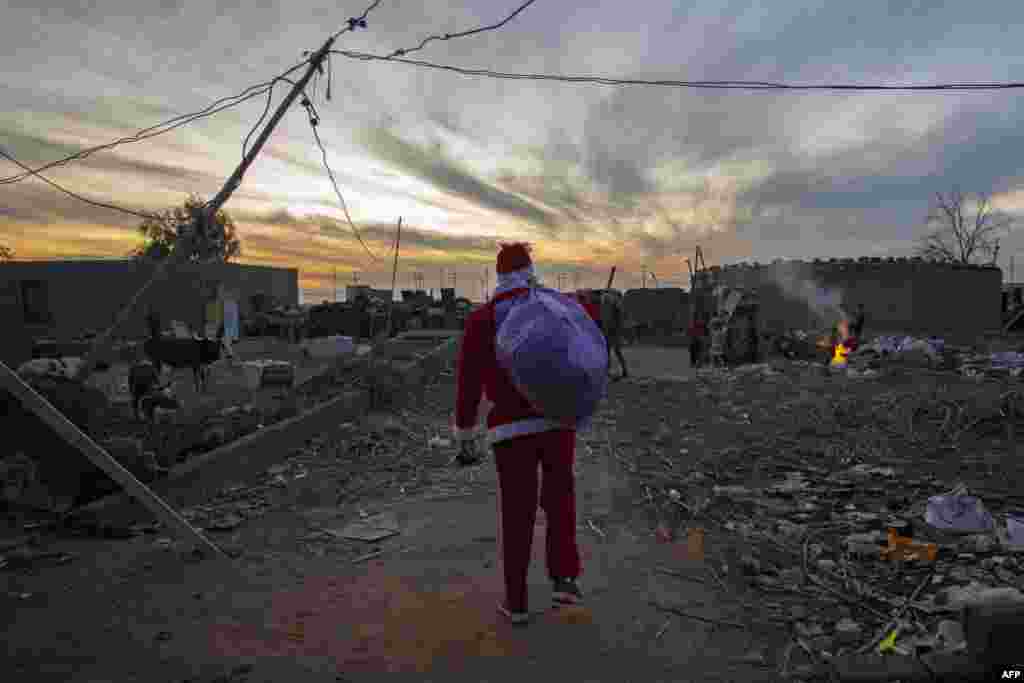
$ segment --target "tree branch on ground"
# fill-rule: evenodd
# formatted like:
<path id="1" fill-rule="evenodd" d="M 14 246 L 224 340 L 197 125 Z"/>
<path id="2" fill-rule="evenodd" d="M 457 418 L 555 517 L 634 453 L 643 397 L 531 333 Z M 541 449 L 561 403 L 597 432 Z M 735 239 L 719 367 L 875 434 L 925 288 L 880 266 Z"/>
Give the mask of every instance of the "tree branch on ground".
<path id="1" fill-rule="evenodd" d="M 967 264 L 976 263 L 995 264 L 999 254 L 1001 237 L 1009 233 L 1015 222 L 1014 217 L 993 207 L 990 196 L 983 194 L 965 195 L 957 187 L 947 194 L 937 191 L 935 204 L 929 212 L 926 224 L 934 229 L 921 239 L 917 251 L 920 256 L 945 262 Z"/>

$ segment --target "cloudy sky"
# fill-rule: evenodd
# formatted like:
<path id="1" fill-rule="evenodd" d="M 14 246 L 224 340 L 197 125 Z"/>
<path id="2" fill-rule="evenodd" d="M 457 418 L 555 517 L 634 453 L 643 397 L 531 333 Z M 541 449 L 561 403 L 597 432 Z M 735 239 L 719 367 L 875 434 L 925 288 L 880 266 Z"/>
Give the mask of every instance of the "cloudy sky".
<path id="1" fill-rule="evenodd" d="M 225 208 L 239 225 L 245 263 L 298 267 L 306 301 L 321 300 L 354 280 L 390 287 L 395 223 L 403 217 L 398 286 L 411 287 L 418 272 L 430 288 L 455 272 L 460 293 L 477 299 L 498 240 L 528 239 L 547 282 L 599 286 L 617 264 L 617 287 L 639 286 L 645 266 L 666 284 L 686 282 L 684 258 L 701 244 L 709 263 L 796 258 L 908 255 L 922 233 L 932 193 L 954 187 L 991 193 L 1007 212 L 1024 211 L 1024 110 L 1015 91 L 942 94 L 912 93 L 855 94 L 718 91 L 485 79 L 395 63 L 355 61 L 337 55 L 331 60 L 332 100 L 324 100 L 325 78 L 313 94 L 321 115 L 320 133 L 345 201 L 377 261 L 366 254 L 345 222 L 302 108 L 292 109 Z M 970 3 L 927 0 L 791 0 L 589 1 L 539 0 L 502 29 L 456 40 L 431 42 L 416 58 L 457 66 L 515 72 L 605 75 L 618 78 L 822 82 L 1024 81 L 1024 47 L 1013 29 L 1024 24 L 1024 3 Z M 198 0 L 5 0 L 0 40 L 6 52 L 0 88 L 0 146 L 34 167 L 189 112 L 279 74 L 365 8 L 365 2 Z M 150 212 L 180 204 L 189 193 L 213 196 L 241 159 L 241 141 L 266 104 L 260 98 L 151 140 L 129 144 L 50 171 L 50 178 L 87 196 Z M 135 218 L 75 201 L 32 179 L 0 186 L 0 241 L 22 257 L 121 256 L 138 244 Z M 520 0 L 384 0 L 368 18 L 368 29 L 342 35 L 336 48 L 378 53 L 415 46 L 427 35 L 464 30 L 503 19 Z M 1024 244 L 1019 234 L 1004 241 L 1002 265 Z M 0 159 L 0 176 L 20 170 Z"/>

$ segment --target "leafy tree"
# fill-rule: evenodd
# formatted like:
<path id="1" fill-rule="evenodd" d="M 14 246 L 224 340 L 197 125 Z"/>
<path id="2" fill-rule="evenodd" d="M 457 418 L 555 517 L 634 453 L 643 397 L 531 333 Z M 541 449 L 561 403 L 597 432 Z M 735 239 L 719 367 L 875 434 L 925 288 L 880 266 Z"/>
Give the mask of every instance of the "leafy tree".
<path id="1" fill-rule="evenodd" d="M 193 224 L 193 217 L 206 204 L 199 196 L 192 195 L 179 207 L 161 212 L 153 219 L 146 219 L 139 226 L 138 230 L 145 239 L 145 243 L 131 252 L 132 257 L 142 260 L 163 260 L 169 256 L 183 228 L 190 231 Z M 234 223 L 227 213 L 220 209 L 215 215 L 207 234 L 195 236 L 189 261 L 229 261 L 241 255 L 241 246 Z"/>
<path id="2" fill-rule="evenodd" d="M 979 194 L 972 196 L 962 194 L 958 188 L 947 194 L 936 193 L 936 201 L 927 218 L 927 224 L 935 229 L 922 239 L 917 251 L 920 256 L 946 262 L 967 264 L 980 262 L 994 264 L 998 258 L 1001 236 L 1008 233 L 1015 221 L 1013 217 L 992 207 L 989 195 Z"/>

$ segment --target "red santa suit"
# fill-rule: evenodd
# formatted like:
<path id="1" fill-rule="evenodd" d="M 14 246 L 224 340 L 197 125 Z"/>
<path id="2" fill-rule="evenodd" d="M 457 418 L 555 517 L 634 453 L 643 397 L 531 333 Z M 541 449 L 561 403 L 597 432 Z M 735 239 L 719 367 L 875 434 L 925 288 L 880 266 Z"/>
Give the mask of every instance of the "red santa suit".
<path id="1" fill-rule="evenodd" d="M 591 296 L 584 292 L 580 291 L 575 293 L 574 299 L 576 298 L 589 315 L 597 322 L 599 327 L 603 328 L 600 316 L 600 306 L 592 300 Z"/>
<path id="2" fill-rule="evenodd" d="M 539 501 L 546 518 L 546 565 L 551 579 L 576 579 L 582 571 L 576 540 L 576 510 L 573 466 L 576 431 L 543 416 L 521 395 L 496 357 L 496 306 L 526 294 L 533 279 L 532 265 L 526 248 L 515 245 L 501 250 L 497 261 L 498 284 L 493 299 L 470 315 L 466 322 L 458 356 L 456 408 L 454 418 L 454 435 L 457 440 L 475 439 L 479 404 L 484 394 L 493 405 L 487 420 L 488 433 L 494 449 L 499 480 L 499 541 L 508 610 L 527 613 L 527 578 L 538 505 L 538 469 L 544 469 Z"/>

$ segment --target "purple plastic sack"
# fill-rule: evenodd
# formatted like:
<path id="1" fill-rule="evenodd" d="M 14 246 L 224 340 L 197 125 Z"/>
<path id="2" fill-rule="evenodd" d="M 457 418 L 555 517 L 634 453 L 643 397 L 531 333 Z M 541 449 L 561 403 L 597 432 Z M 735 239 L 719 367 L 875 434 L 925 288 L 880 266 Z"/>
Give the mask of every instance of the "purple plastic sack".
<path id="1" fill-rule="evenodd" d="M 577 301 L 554 290 L 543 288 L 533 288 L 523 296 L 497 303 L 495 311 L 497 360 L 506 370 L 517 389 L 543 416 L 573 426 L 586 422 L 596 411 L 607 390 L 609 361 L 606 340 L 595 322 Z"/>

